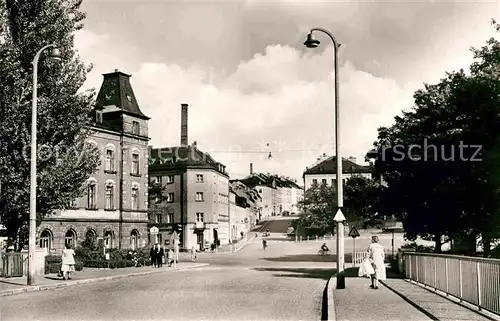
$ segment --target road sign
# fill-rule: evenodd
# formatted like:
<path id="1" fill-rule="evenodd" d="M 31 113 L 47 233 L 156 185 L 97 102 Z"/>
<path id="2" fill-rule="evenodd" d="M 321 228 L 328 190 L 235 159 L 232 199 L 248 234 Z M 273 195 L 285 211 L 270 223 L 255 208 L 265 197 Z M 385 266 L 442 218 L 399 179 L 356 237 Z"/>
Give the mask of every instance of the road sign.
<path id="1" fill-rule="evenodd" d="M 346 219 L 342 212 L 340 208 L 339 208 L 334 217 L 334 221 L 338 222 L 342 222 L 347 220 Z"/>
<path id="2" fill-rule="evenodd" d="M 179 240 L 179 236 L 177 232 L 174 230 L 171 235 L 171 239 L 174 240 Z"/>
<path id="3" fill-rule="evenodd" d="M 357 231 L 356 227 L 353 226 L 350 231 L 348 235 L 350 237 L 355 238 L 360 236 L 359 232 Z"/>
<path id="4" fill-rule="evenodd" d="M 159 232 L 159 231 L 158 227 L 153 226 L 150 230 L 150 233 L 153 234 L 158 234 Z"/>

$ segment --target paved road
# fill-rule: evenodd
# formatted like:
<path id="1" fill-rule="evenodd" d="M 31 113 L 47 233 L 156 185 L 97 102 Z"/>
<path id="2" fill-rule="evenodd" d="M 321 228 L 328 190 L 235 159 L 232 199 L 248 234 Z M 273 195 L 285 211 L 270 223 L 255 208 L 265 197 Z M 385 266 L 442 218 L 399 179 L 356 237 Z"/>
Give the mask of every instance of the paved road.
<path id="1" fill-rule="evenodd" d="M 281 248 L 274 242 L 266 252 L 262 250 L 259 243 L 254 243 L 235 254 L 201 254 L 198 261 L 213 263 L 210 267 L 172 273 L 159 274 L 84 285 L 48 291 L 36 292 L 2 298 L 0 320 L 156 320 L 320 320 L 321 314 L 322 293 L 328 277 L 332 274 L 331 263 L 292 262 L 279 261 L 283 254 L 301 252 L 300 247 L 294 249 L 293 244 L 285 244 Z M 278 261 L 269 261 L 273 258 L 278 258 Z"/>

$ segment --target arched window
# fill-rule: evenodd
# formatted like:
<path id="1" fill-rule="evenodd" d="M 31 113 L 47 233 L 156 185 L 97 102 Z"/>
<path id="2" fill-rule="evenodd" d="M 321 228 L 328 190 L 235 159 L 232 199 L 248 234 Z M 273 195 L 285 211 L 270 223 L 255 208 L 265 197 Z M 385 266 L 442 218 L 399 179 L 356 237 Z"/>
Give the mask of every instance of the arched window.
<path id="1" fill-rule="evenodd" d="M 97 233 L 92 229 L 88 229 L 85 235 L 85 245 L 86 245 L 90 247 L 94 247 L 96 246 L 97 238 Z"/>
<path id="2" fill-rule="evenodd" d="M 96 209 L 97 207 L 96 198 L 97 190 L 97 186 L 96 181 L 92 179 L 93 180 L 89 180 L 87 187 L 87 208 L 90 209 Z"/>
<path id="3" fill-rule="evenodd" d="M 106 209 L 111 210 L 115 208 L 114 203 L 114 182 L 112 181 L 107 181 L 106 184 Z"/>
<path id="4" fill-rule="evenodd" d="M 115 152 L 113 148 L 107 147 L 106 150 L 105 170 L 106 171 L 110 172 L 114 172 L 115 170 Z"/>
<path id="5" fill-rule="evenodd" d="M 140 173 L 140 164 L 139 157 L 140 159 L 139 153 L 134 151 L 132 154 L 132 165 L 131 174 L 135 175 L 139 175 Z"/>
<path id="6" fill-rule="evenodd" d="M 46 229 L 40 234 L 40 238 L 39 242 L 40 248 L 44 248 L 50 251 L 52 247 L 52 241 L 53 239 L 51 231 L 47 229 Z"/>
<path id="7" fill-rule="evenodd" d="M 130 240 L 130 246 L 132 250 L 136 250 L 138 248 L 139 240 L 139 235 L 138 231 L 134 229 L 133 231 L 132 229 Z"/>
<path id="8" fill-rule="evenodd" d="M 65 235 L 65 246 L 68 245 L 71 247 L 75 247 L 76 243 L 76 232 L 73 230 L 71 229 L 67 231 Z"/>
<path id="9" fill-rule="evenodd" d="M 114 242 L 114 236 L 112 231 L 106 231 L 104 234 L 104 244 L 105 248 L 109 249 L 113 248 Z"/>

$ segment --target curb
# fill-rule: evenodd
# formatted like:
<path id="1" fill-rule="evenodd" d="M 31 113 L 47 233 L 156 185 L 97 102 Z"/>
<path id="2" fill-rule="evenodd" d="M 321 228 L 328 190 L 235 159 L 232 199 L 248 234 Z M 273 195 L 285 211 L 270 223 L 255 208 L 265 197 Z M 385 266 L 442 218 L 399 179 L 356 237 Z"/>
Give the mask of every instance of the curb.
<path id="1" fill-rule="evenodd" d="M 336 284 L 337 274 L 335 273 L 328 281 L 326 286 L 327 296 L 326 294 L 327 304 L 327 308 L 326 312 L 327 320 L 332 321 L 336 321 L 335 305 L 333 297 L 333 292 L 335 288 Z"/>
<path id="2" fill-rule="evenodd" d="M 152 271 L 140 272 L 135 273 L 109 276 L 72 281 L 68 282 L 64 282 L 46 285 L 31 286 L 27 286 L 20 288 L 0 291 L 0 297 L 32 292 L 46 290 L 48 290 L 86 284 L 119 279 L 131 277 L 136 276 L 141 276 L 160 273 L 165 272 L 170 270 L 157 270 Z M 192 269 L 208 266 L 210 265 L 207 263 L 201 263 L 196 265 L 183 268 L 175 268 L 172 272 L 182 271 Z"/>

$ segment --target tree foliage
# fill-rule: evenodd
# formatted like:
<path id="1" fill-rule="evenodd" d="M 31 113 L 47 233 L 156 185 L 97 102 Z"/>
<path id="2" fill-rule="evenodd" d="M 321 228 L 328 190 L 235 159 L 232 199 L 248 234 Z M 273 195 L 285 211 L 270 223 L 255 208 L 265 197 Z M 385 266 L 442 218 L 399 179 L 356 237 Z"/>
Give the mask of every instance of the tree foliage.
<path id="1" fill-rule="evenodd" d="M 46 45 L 54 43 L 60 49 L 63 60 L 57 63 L 49 59 L 50 49 L 43 52 L 38 63 L 38 116 L 37 145 L 38 150 L 37 169 L 37 220 L 39 224 L 41 219 L 54 210 L 67 208 L 74 199 L 84 194 L 83 183 L 100 165 L 99 151 L 93 146 L 86 143 L 90 130 L 90 120 L 88 116 L 93 106 L 94 91 L 79 92 L 91 67 L 81 62 L 74 48 L 74 33 L 81 28 L 85 15 L 79 8 L 82 1 L 54 0 L 0 0 L 0 180 L 1 187 L 0 202 L 0 212 L 2 223 L 6 225 L 10 238 L 14 239 L 20 236 L 22 245 L 25 232 L 19 230 L 28 225 L 29 209 L 32 80 L 33 67 L 31 62 L 38 51 Z"/>
<path id="2" fill-rule="evenodd" d="M 336 187 L 329 186 L 321 184 L 312 187 L 306 190 L 303 199 L 299 204 L 299 208 L 301 212 L 301 216 L 293 222 L 295 228 L 300 226 L 309 228 L 319 235 L 323 235 L 327 233 L 333 233 L 336 227 L 336 223 L 334 217 L 338 209 Z M 359 176 L 354 176 L 347 180 L 344 186 L 344 206 L 342 209 L 344 215 L 350 225 L 361 225 L 366 222 L 374 222 L 377 218 L 378 197 L 380 192 L 380 186 L 376 181 Z"/>
<path id="3" fill-rule="evenodd" d="M 156 216 L 160 215 L 163 219 L 165 215 L 174 213 L 172 207 L 167 203 L 167 199 L 165 191 L 166 190 L 165 185 L 160 182 L 151 182 L 148 186 L 148 200 L 149 206 L 148 212 L 149 220 L 151 224 L 157 223 L 156 220 Z"/>
<path id="4" fill-rule="evenodd" d="M 500 226 L 499 205 L 500 176 L 498 164 L 500 160 L 500 125 L 500 83 L 499 79 L 500 43 L 491 38 L 483 48 L 473 50 L 475 60 L 468 74 L 462 70 L 447 73 L 439 83 L 432 85 L 426 84 L 414 94 L 414 108 L 395 117 L 395 123 L 390 127 L 379 128 L 376 143 L 375 167 L 387 183 L 380 199 L 380 209 L 384 214 L 395 215 L 402 221 L 408 238 L 425 237 L 435 237 L 437 252 L 441 249 L 443 235 L 452 238 L 462 235 L 474 236 L 481 234 L 486 241 L 496 237 Z"/>

